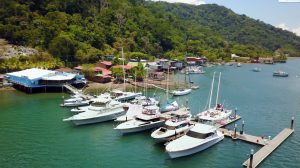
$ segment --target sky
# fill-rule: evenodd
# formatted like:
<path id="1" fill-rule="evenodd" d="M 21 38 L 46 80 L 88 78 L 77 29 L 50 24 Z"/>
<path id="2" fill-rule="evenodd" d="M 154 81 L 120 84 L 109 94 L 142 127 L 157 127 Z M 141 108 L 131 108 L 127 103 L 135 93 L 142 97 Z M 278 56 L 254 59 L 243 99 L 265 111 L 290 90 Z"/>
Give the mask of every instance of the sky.
<path id="1" fill-rule="evenodd" d="M 213 3 L 224 6 L 230 9 L 239 14 L 244 14 L 252 18 L 260 20 L 277 27 L 293 32 L 299 36 L 300 36 L 300 0 L 152 0 L 155 1 L 165 1 L 173 3 L 178 2 L 192 4 L 196 5 L 207 4 L 211 4 Z"/>

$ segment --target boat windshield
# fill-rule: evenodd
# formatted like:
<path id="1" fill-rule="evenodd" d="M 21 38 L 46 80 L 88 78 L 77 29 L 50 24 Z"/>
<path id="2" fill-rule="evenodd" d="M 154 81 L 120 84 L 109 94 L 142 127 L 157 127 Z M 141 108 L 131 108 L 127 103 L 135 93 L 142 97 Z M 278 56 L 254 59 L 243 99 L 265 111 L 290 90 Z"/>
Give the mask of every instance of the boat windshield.
<path id="1" fill-rule="evenodd" d="M 175 128 L 177 127 L 173 126 L 166 125 L 166 127 L 165 125 L 166 129 L 171 130 L 175 130 Z"/>
<path id="2" fill-rule="evenodd" d="M 189 130 L 191 131 L 187 131 L 189 132 L 185 135 L 195 138 L 200 139 L 204 139 L 214 134 L 215 133 L 210 133 L 204 134 L 196 132 Z"/>
<path id="3" fill-rule="evenodd" d="M 104 107 L 105 105 L 105 103 L 101 102 L 95 102 L 91 104 L 92 106 L 97 107 Z"/>

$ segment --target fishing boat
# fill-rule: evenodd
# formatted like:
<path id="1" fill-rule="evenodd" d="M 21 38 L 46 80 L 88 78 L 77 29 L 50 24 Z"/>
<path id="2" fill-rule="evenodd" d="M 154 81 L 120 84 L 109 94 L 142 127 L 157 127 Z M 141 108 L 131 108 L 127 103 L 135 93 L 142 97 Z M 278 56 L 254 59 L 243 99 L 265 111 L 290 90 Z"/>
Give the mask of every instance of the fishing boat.
<path id="1" fill-rule="evenodd" d="M 105 101 L 101 100 L 102 101 L 96 101 L 91 104 L 84 112 L 77 114 L 65 119 L 62 120 L 65 121 L 71 121 L 76 125 L 80 125 L 96 123 L 112 120 L 113 120 L 120 116 L 125 114 L 124 105 L 124 104 L 118 101 L 113 100 L 109 100 Z"/>
<path id="2" fill-rule="evenodd" d="M 126 113 L 126 114 L 123 115 L 116 118 L 115 121 L 118 122 L 123 122 L 131 120 L 135 118 L 135 117 L 143 112 L 143 105 L 137 104 L 130 104 L 128 105 L 128 109 Z"/>
<path id="3" fill-rule="evenodd" d="M 166 120 L 161 119 L 160 117 L 161 113 L 159 111 L 159 107 L 155 106 L 146 106 L 141 114 L 139 114 L 133 119 L 120 124 L 116 127 L 113 129 L 117 130 L 123 134 L 138 132 L 144 131 L 159 127 L 163 125 L 165 121 Z"/>
<path id="4" fill-rule="evenodd" d="M 161 106 L 160 110 L 162 113 L 170 111 L 174 111 L 180 108 L 179 107 L 179 106 L 176 100 L 172 99 L 169 99 L 166 103 Z"/>
<path id="5" fill-rule="evenodd" d="M 97 102 L 99 103 L 100 102 L 104 103 L 107 102 L 107 101 L 112 99 L 110 94 L 108 93 L 105 93 L 101 94 L 92 99 L 90 99 L 90 103 Z M 84 105 L 86 106 L 78 107 L 74 108 L 70 110 L 71 112 L 76 113 L 84 112 L 88 110 L 89 106 L 88 105 Z"/>
<path id="6" fill-rule="evenodd" d="M 166 152 L 169 154 L 170 158 L 176 158 L 185 156 L 197 153 L 198 152 L 202 151 L 216 144 L 222 140 L 224 139 L 224 135 L 213 126 L 199 123 L 196 123 L 194 127 L 189 130 L 185 135 L 173 141 L 166 145 Z"/>
<path id="7" fill-rule="evenodd" d="M 260 68 L 256 67 L 251 70 L 254 72 L 260 72 L 262 70 Z"/>
<path id="8" fill-rule="evenodd" d="M 280 70 L 276 71 L 274 71 L 273 74 L 274 77 L 288 77 L 288 73 Z"/>
<path id="9" fill-rule="evenodd" d="M 212 124 L 215 124 L 220 121 L 224 119 L 226 119 L 231 115 L 232 111 L 233 110 L 229 110 L 225 109 L 221 103 L 218 103 L 219 94 L 220 88 L 221 72 L 220 71 L 219 77 L 218 88 L 216 98 L 216 106 L 213 108 L 211 108 L 211 104 L 213 92 L 214 86 L 215 73 L 214 73 L 211 85 L 211 88 L 210 93 L 208 106 L 207 110 L 204 111 L 197 114 L 196 116 L 200 122 Z"/>
<path id="10" fill-rule="evenodd" d="M 181 96 L 186 95 L 190 93 L 191 93 L 192 89 L 188 88 L 177 88 L 177 89 L 170 92 L 173 96 Z"/>
<path id="11" fill-rule="evenodd" d="M 172 112 L 171 114 L 171 118 L 167 120 L 163 126 L 154 131 L 151 135 L 152 138 L 155 139 L 156 142 L 165 142 L 179 135 L 179 136 L 183 134 L 189 130 L 193 125 L 190 123 L 191 115 L 191 114 L 188 108 L 184 107 Z"/>

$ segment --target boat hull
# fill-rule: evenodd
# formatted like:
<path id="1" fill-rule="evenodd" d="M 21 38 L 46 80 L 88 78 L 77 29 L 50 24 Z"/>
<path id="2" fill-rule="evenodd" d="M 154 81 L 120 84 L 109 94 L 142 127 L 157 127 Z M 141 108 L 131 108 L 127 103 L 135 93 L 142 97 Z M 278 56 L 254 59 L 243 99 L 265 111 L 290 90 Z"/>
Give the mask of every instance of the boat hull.
<path id="1" fill-rule="evenodd" d="M 182 157 L 194 154 L 202 151 L 216 144 L 222 140 L 224 139 L 224 135 L 217 137 L 216 138 L 205 143 L 193 148 L 186 150 L 173 152 L 169 152 L 167 151 L 169 156 L 173 159 L 174 158 Z"/>
<path id="2" fill-rule="evenodd" d="M 135 127 L 124 129 L 117 129 L 120 133 L 125 134 L 133 133 L 138 132 L 140 132 L 156 128 L 161 126 L 165 124 L 163 123 L 166 121 L 161 120 L 163 121 L 160 121 L 153 123 L 137 127 Z"/>
<path id="3" fill-rule="evenodd" d="M 87 119 L 76 120 L 72 120 L 72 122 L 76 125 L 82 125 L 91 124 L 103 122 L 108 121 L 115 120 L 116 118 L 125 114 L 125 111 L 120 111 L 120 112 L 108 114 L 109 115 L 103 115 L 98 117 Z"/>
<path id="4" fill-rule="evenodd" d="M 187 89 L 184 91 L 175 91 L 171 93 L 175 96 L 181 96 L 186 95 L 190 93 L 191 93 L 192 89 Z"/>

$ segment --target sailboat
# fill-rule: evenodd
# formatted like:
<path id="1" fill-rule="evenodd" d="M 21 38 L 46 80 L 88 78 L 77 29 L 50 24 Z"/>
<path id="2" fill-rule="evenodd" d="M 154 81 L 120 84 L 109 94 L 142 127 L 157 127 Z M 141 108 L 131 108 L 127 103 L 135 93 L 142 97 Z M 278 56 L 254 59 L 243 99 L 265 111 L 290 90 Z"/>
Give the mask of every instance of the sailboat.
<path id="1" fill-rule="evenodd" d="M 204 111 L 197 114 L 196 117 L 197 117 L 199 121 L 207 123 L 205 122 L 207 122 L 211 124 L 215 124 L 216 122 L 220 121 L 229 117 L 232 112 L 232 110 L 229 110 L 225 109 L 221 103 L 218 103 L 219 94 L 220 88 L 221 72 L 220 71 L 219 77 L 218 88 L 216 98 L 216 106 L 212 108 L 211 109 L 211 104 L 213 92 L 214 87 L 215 71 L 214 73 L 211 86 L 210 95 L 209 100 L 208 109 Z"/>
<path id="2" fill-rule="evenodd" d="M 180 87 L 176 89 L 172 91 L 171 90 L 171 94 L 174 96 L 181 96 L 186 95 L 190 93 L 191 93 L 192 89 L 190 88 L 188 88 Z M 186 72 L 185 74 L 185 79 L 186 77 Z M 186 80 L 185 81 L 186 83 Z"/>
<path id="3" fill-rule="evenodd" d="M 116 95 L 115 98 L 115 100 L 123 102 L 124 101 L 132 100 L 133 99 L 138 96 L 142 95 L 142 93 L 141 92 L 135 93 L 137 92 L 126 92 L 126 83 L 125 85 L 126 81 L 125 77 L 124 62 L 124 57 L 123 46 L 122 48 L 122 54 L 123 66 L 122 70 L 123 68 L 123 91 L 119 90 L 113 90 L 112 93 Z"/>
<path id="4" fill-rule="evenodd" d="M 160 110 L 163 114 L 163 112 L 173 111 L 179 109 L 179 106 L 176 100 L 170 99 L 169 98 L 169 88 L 168 84 L 169 78 L 169 66 L 168 69 L 167 83 L 165 84 L 167 84 L 166 88 L 167 86 L 166 92 L 167 98 L 167 102 L 161 105 Z"/>

